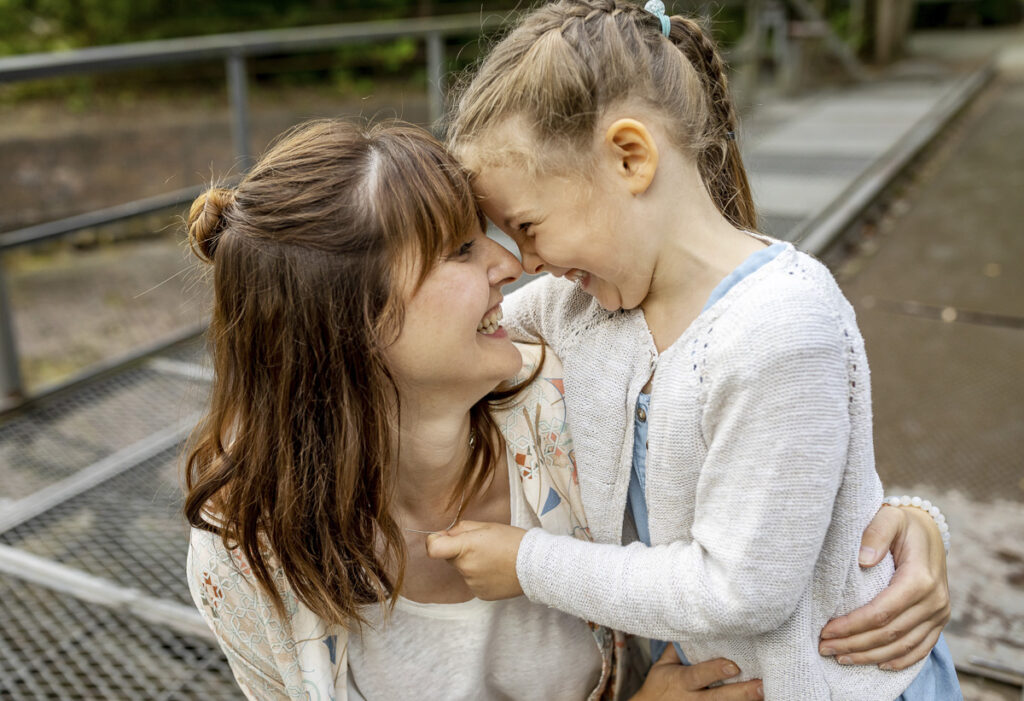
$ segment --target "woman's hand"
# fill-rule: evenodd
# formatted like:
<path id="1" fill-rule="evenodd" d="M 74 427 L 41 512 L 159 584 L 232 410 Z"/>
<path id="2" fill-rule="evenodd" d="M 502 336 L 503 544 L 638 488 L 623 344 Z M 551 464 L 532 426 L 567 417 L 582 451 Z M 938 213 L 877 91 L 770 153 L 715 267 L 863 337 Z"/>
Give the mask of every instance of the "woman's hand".
<path id="1" fill-rule="evenodd" d="M 475 597 L 485 600 L 495 600 L 515 597 L 523 594 L 516 572 L 516 561 L 520 542 L 527 531 L 508 525 L 467 521 L 461 521 L 447 531 L 428 535 L 426 543 L 427 553 L 430 558 L 448 560 L 462 576 Z"/>
<path id="2" fill-rule="evenodd" d="M 659 660 L 653 664 L 642 687 L 631 701 L 749 701 L 764 698 L 761 681 L 756 680 L 726 685 L 711 689 L 706 688 L 713 683 L 723 681 L 738 674 L 740 670 L 730 660 L 716 659 L 689 666 L 680 664 L 673 645 L 669 644 Z"/>
<path id="3" fill-rule="evenodd" d="M 951 616 L 944 549 L 939 531 L 931 517 L 919 508 L 883 506 L 864 532 L 860 554 L 860 566 L 869 567 L 878 563 L 890 548 L 897 568 L 889 586 L 872 601 L 847 615 L 830 621 L 823 629 L 818 649 L 822 655 L 835 655 L 841 664 L 877 664 L 883 669 L 903 669 L 927 656 Z"/>

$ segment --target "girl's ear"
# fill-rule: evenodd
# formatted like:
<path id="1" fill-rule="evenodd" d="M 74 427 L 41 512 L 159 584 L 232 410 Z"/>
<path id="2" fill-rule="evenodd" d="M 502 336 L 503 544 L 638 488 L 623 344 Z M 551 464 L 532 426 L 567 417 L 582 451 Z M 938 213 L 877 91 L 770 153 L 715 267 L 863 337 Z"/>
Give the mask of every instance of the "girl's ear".
<path id="1" fill-rule="evenodd" d="M 609 126 L 606 132 L 604 143 L 618 173 L 624 180 L 631 194 L 636 195 L 644 193 L 653 180 L 659 161 L 659 157 L 657 145 L 652 135 L 644 124 L 634 119 L 624 118 L 616 121 Z"/>

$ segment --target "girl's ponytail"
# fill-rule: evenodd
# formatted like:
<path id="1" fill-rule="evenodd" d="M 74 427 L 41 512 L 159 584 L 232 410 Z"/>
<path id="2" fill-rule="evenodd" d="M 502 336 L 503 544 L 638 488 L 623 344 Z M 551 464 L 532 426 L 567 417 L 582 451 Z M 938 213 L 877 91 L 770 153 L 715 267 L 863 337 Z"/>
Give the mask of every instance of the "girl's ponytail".
<path id="1" fill-rule="evenodd" d="M 677 15 L 671 17 L 670 41 L 681 51 L 697 73 L 705 92 L 711 116 L 708 129 L 709 145 L 698 154 L 698 166 L 703 180 L 712 198 L 724 216 L 736 227 L 753 231 L 757 229 L 756 210 L 736 137 L 738 119 L 729 93 L 726 68 L 714 43 L 696 21 Z"/>
<path id="2" fill-rule="evenodd" d="M 657 108 L 675 146 L 695 159 L 705 186 L 722 215 L 735 227 L 756 231 L 757 219 L 751 192 L 735 137 L 738 121 L 728 91 L 725 67 L 709 34 L 697 23 L 681 16 L 670 17 L 667 40 L 661 16 L 645 10 L 633 0 L 554 0 L 525 15 L 516 28 L 496 45 L 470 81 L 464 82 L 448 132 L 450 146 L 465 158 L 480 158 L 486 150 L 491 128 L 514 116 L 524 121 L 544 148 L 525 155 L 535 167 L 584 165 L 578 155 L 589 153 L 600 116 L 608 106 L 632 102 Z"/>

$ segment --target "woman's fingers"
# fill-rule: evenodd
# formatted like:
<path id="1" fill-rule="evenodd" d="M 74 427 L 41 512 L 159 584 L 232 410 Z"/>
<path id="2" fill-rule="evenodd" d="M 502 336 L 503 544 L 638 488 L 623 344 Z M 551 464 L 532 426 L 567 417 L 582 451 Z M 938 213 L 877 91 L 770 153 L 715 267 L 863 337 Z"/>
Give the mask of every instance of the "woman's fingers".
<path id="1" fill-rule="evenodd" d="M 653 665 L 670 664 L 680 665 L 679 657 L 675 649 L 675 645 L 671 644 L 667 644 L 664 651 L 656 662 Z"/>
<path id="2" fill-rule="evenodd" d="M 743 683 L 729 684 L 716 688 L 698 692 L 695 698 L 701 701 L 757 701 L 764 698 L 761 681 L 753 680 Z"/>
<path id="3" fill-rule="evenodd" d="M 936 621 L 928 620 L 913 623 L 901 616 L 885 628 L 854 636 L 839 641 L 833 640 L 824 640 L 819 643 L 819 653 L 828 656 L 834 656 L 843 664 L 853 664 L 857 665 L 886 663 L 910 654 L 914 650 L 926 639 L 933 634 L 936 639 L 942 628 Z"/>
<path id="4" fill-rule="evenodd" d="M 678 665 L 677 671 L 686 689 L 691 690 L 701 690 L 714 683 L 724 681 L 738 674 L 740 669 L 732 662 L 726 659 L 715 659 L 692 665 Z M 675 647 L 670 644 L 669 648 Z"/>
<path id="5" fill-rule="evenodd" d="M 856 665 L 877 665 L 883 669 L 903 669 L 926 657 L 938 639 L 942 629 L 938 624 L 927 627 L 923 626 L 914 629 L 888 645 L 875 648 L 863 652 L 837 655 L 837 659 L 841 664 Z"/>
<path id="6" fill-rule="evenodd" d="M 844 663 L 855 664 L 881 664 L 903 658 L 914 658 L 912 662 L 925 656 L 926 652 L 916 652 L 922 641 L 929 639 L 936 640 L 948 619 L 948 613 L 944 610 L 935 611 L 934 606 L 922 604 L 911 608 L 882 627 L 841 638 L 822 639 L 819 644 L 820 654 L 845 658 Z"/>
<path id="7" fill-rule="evenodd" d="M 738 667 L 727 659 L 716 659 L 688 666 L 679 664 L 673 645 L 669 645 L 657 662 L 653 665 L 642 689 L 635 699 L 653 700 L 700 701 L 752 701 L 764 698 L 761 680 L 752 680 L 741 683 L 729 684 L 709 689 L 709 685 L 727 680 L 739 673 Z"/>
<path id="8" fill-rule="evenodd" d="M 859 565 L 869 567 L 878 564 L 889 550 L 893 542 L 903 525 L 903 515 L 900 510 L 889 506 L 883 505 L 864 531 L 859 554 Z"/>
<path id="9" fill-rule="evenodd" d="M 949 605 L 948 588 L 944 581 L 937 581 L 926 568 L 923 569 L 897 571 L 888 587 L 869 603 L 846 615 L 830 621 L 822 631 L 821 638 L 826 641 L 847 638 L 874 631 L 882 631 L 887 634 L 894 634 L 893 623 L 900 619 L 903 627 L 907 630 L 926 621 L 939 621 L 942 626 L 949 618 Z"/>
<path id="10" fill-rule="evenodd" d="M 931 631 L 919 645 L 906 655 L 895 659 L 880 666 L 884 669 L 901 670 L 906 668 L 929 655 L 932 649 L 938 641 L 941 631 L 941 626 Z"/>

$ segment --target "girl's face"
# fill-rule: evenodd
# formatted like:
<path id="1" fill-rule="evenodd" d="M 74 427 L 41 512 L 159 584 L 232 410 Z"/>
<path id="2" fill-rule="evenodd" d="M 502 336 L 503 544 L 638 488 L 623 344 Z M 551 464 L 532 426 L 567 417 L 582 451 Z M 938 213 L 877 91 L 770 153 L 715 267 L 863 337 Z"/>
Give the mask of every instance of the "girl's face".
<path id="1" fill-rule="evenodd" d="M 495 225 L 515 240 L 521 252 L 523 269 L 531 274 L 543 271 L 575 280 L 607 310 L 630 309 L 638 306 L 649 293 L 655 257 L 634 215 L 635 202 L 616 177 L 600 163 L 587 180 L 550 175 L 536 175 L 520 164 L 479 167 L 474 184 L 483 211 Z"/>
<path id="2" fill-rule="evenodd" d="M 468 401 L 475 402 L 502 381 L 515 375 L 522 366 L 521 356 L 499 323 L 500 315 L 501 287 L 519 278 L 521 268 L 515 257 L 477 228 L 454 250 L 440 260 L 428 274 L 418 289 L 405 296 L 403 325 L 398 338 L 386 351 L 386 356 L 400 388 L 427 391 L 446 398 L 465 387 Z"/>

